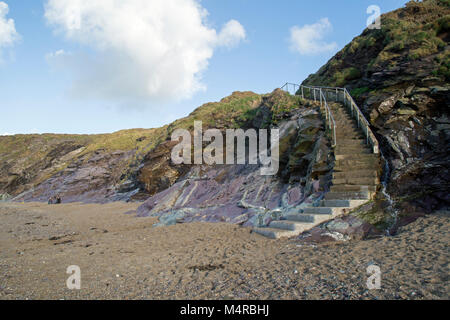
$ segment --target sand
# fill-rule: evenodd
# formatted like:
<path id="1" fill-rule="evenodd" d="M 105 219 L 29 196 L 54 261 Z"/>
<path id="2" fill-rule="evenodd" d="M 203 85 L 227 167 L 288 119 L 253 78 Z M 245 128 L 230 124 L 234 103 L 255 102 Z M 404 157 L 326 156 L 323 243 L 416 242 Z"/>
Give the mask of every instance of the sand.
<path id="1" fill-rule="evenodd" d="M 449 259 L 449 213 L 435 213 L 402 228 L 397 236 L 370 240 L 315 244 L 307 244 L 294 240 L 270 240 L 253 233 L 249 229 L 227 224 L 196 223 L 154 228 L 155 218 L 138 218 L 123 213 L 135 209 L 139 204 L 126 203 L 49 205 L 40 203 L 2 203 L 0 209 L 0 299 L 449 299 L 448 263 Z M 78 265 L 81 270 L 81 290 L 69 290 L 65 284 L 69 275 L 65 272 L 69 265 Z M 367 289 L 367 267 L 374 264 L 381 268 L 381 290 Z"/>

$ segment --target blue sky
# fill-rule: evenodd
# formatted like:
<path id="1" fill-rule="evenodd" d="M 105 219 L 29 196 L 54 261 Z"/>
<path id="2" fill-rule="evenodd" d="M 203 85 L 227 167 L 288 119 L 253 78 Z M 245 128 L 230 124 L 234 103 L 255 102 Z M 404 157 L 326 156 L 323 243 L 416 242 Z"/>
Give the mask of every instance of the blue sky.
<path id="1" fill-rule="evenodd" d="M 407 0 L 333 0 L 309 1 L 205 0 L 198 2 L 202 8 L 189 6 L 180 10 L 180 17 L 162 19 L 162 27 L 171 31 L 160 30 L 162 45 L 173 36 L 178 46 L 170 58 L 152 53 L 158 50 L 158 41 L 149 37 L 134 39 L 135 20 L 117 10 L 99 10 L 95 7 L 83 8 L 82 27 L 73 33 L 66 25 L 71 18 L 61 3 L 70 3 L 70 0 L 50 3 L 45 10 L 46 1 L 28 0 L 0 0 L 8 5 L 9 11 L 3 21 L 13 20 L 17 37 L 14 43 L 2 46 L 2 26 L 0 22 L 0 50 L 2 58 L 0 65 L 0 133 L 101 133 L 133 128 L 148 128 L 161 126 L 186 115 L 204 103 L 219 100 L 235 91 L 270 92 L 287 81 L 299 83 L 325 63 L 339 50 L 364 30 L 368 16 L 366 10 L 369 5 L 378 5 L 383 13 L 403 6 Z M 305 46 L 295 51 L 291 36 L 294 25 L 300 31 L 306 25 L 323 30 L 322 39 L 315 39 L 311 31 L 311 37 L 317 48 L 308 53 Z M 184 15 L 191 8 L 195 10 L 206 9 L 209 15 L 202 20 L 203 25 Z M 83 24 L 101 21 L 108 18 L 108 24 L 100 34 Z M 135 5 L 139 14 L 142 0 L 128 0 L 130 4 Z M 149 90 L 147 83 L 160 84 L 156 89 Z M 191 2 L 195 0 L 173 0 L 173 4 Z M 110 85 L 104 91 L 98 89 L 106 82 Z M 190 39 L 182 46 L 184 33 Z M 152 15 L 145 14 L 143 18 L 151 20 Z M 180 65 L 183 71 L 177 72 L 175 66 Z M 156 7 L 164 12 L 169 10 L 163 7 Z M 196 57 L 195 64 L 190 58 Z M 160 66 L 154 61 L 162 61 Z"/>

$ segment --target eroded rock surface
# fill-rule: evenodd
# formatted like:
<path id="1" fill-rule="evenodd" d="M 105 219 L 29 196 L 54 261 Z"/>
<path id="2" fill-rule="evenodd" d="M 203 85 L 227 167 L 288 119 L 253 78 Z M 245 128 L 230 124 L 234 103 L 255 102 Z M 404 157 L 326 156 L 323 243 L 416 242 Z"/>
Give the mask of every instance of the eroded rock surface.
<path id="1" fill-rule="evenodd" d="M 428 212 L 448 208 L 450 204 L 450 133 L 449 110 L 450 101 L 449 68 L 449 21 L 450 8 L 443 1 L 428 0 L 421 2 L 409 2 L 405 7 L 383 15 L 381 19 L 382 25 L 381 30 L 366 30 L 343 49 L 315 74 L 310 76 L 304 83 L 310 85 L 320 85 L 346 87 L 355 99 L 368 120 L 381 145 L 381 149 L 388 162 L 389 181 L 387 191 L 392 197 L 399 212 L 399 223 L 410 216 L 415 216 L 417 212 Z"/>
<path id="2" fill-rule="evenodd" d="M 286 93 L 277 90 L 263 100 L 260 114 L 267 114 L 267 110 L 275 118 L 280 132 L 280 168 L 277 176 L 261 176 L 259 165 L 234 165 L 194 166 L 172 186 L 148 199 L 137 211 L 138 216 L 160 216 L 160 225 L 170 225 L 175 223 L 201 221 L 208 222 L 225 222 L 247 226 L 267 226 L 271 221 L 300 210 L 304 207 L 311 204 L 310 191 L 311 174 L 320 172 L 325 188 L 329 180 L 333 162 L 330 150 L 330 143 L 324 132 L 324 124 L 317 106 L 309 104 L 298 104 L 280 114 L 276 112 L 270 104 L 275 96 L 286 97 Z M 262 121 L 255 120 L 251 122 L 262 124 Z"/>

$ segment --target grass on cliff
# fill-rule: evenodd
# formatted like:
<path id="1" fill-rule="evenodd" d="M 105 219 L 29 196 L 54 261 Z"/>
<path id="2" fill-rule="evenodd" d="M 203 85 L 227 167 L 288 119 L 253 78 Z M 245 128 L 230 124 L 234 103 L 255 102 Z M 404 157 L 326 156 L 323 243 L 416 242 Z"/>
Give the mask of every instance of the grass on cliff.
<path id="1" fill-rule="evenodd" d="M 397 53 L 407 53 L 408 60 L 416 60 L 435 53 L 445 50 L 446 43 L 443 39 L 443 35 L 449 31 L 450 17 L 448 4 L 439 0 L 429 0 L 422 3 L 411 2 L 406 5 L 406 9 L 401 9 L 387 14 L 382 20 L 382 30 L 372 32 L 368 39 L 383 37 L 384 48 L 375 61 L 374 66 L 380 66 L 393 57 Z M 440 17 L 443 13 L 444 17 Z"/>
<path id="2" fill-rule="evenodd" d="M 422 2 L 410 1 L 404 7 L 381 16 L 381 30 L 365 30 L 360 36 L 356 37 L 315 74 L 310 76 L 304 83 L 307 84 L 333 86 L 344 86 L 353 80 L 359 79 L 367 72 L 373 72 L 394 69 L 400 62 L 415 61 L 433 55 L 441 56 L 435 67 L 434 75 L 444 78 L 448 81 L 450 68 L 446 48 L 450 30 L 450 9 L 449 0 L 426 0 Z"/>
<path id="3" fill-rule="evenodd" d="M 184 129 L 192 131 L 194 127 L 194 121 L 202 121 L 204 128 L 216 128 L 220 129 L 229 128 L 236 128 L 238 125 L 238 119 L 244 117 L 249 117 L 253 114 L 248 112 L 255 109 L 258 107 L 261 100 L 261 95 L 251 92 L 235 92 L 230 96 L 225 98 L 218 102 L 207 103 L 198 108 L 186 117 L 175 121 L 168 126 L 167 134 L 170 136 L 173 131 L 177 129 Z"/>

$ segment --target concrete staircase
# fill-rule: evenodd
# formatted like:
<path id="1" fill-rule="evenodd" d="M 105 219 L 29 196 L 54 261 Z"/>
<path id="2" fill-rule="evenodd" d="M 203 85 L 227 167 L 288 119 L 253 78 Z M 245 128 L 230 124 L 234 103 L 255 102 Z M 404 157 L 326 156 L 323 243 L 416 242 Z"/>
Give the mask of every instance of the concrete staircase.
<path id="1" fill-rule="evenodd" d="M 380 183 L 381 167 L 379 154 L 372 153 L 372 149 L 367 144 L 367 139 L 364 134 L 343 104 L 337 102 L 328 103 L 336 123 L 336 144 L 334 152 L 335 156 L 335 164 L 330 192 L 326 194 L 319 207 L 308 207 L 301 212 L 284 217 L 284 220 L 272 221 L 267 228 L 254 228 L 254 232 L 273 239 L 296 236 L 324 222 L 335 218 L 367 202 L 373 198 Z"/>

